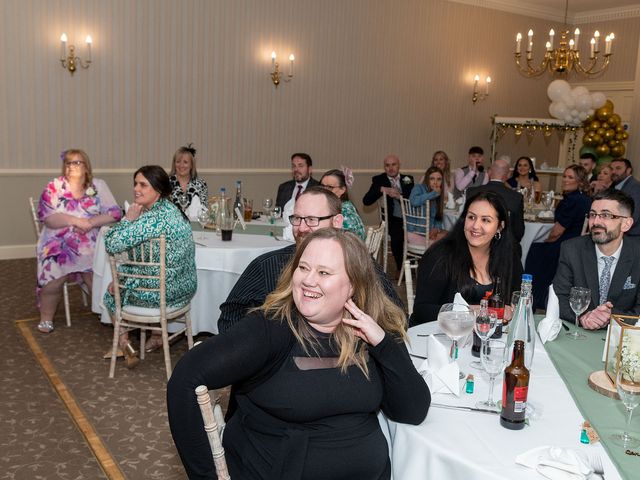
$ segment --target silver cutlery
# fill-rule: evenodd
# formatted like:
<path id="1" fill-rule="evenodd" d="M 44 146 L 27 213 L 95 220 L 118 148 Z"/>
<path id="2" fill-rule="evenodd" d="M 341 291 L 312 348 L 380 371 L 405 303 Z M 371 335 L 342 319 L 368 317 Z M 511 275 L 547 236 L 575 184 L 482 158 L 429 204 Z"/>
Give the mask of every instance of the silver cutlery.
<path id="1" fill-rule="evenodd" d="M 413 357 L 421 359 L 427 359 L 427 356 L 418 355 L 413 353 L 409 352 L 409 354 L 412 358 Z"/>
<path id="2" fill-rule="evenodd" d="M 433 407 L 440 408 L 455 410 L 472 412 L 476 412 L 494 414 L 500 414 L 500 412 L 493 410 L 474 407 L 459 406 L 436 403 L 431 402 L 433 403 L 429 404 Z"/>
<path id="3" fill-rule="evenodd" d="M 276 241 L 280 241 L 282 239 L 276 235 L 272 230 L 270 233 L 270 234 Z"/>
<path id="4" fill-rule="evenodd" d="M 201 246 L 206 247 L 209 246 L 205 244 L 197 241 L 194 241 L 195 244 Z"/>
<path id="5" fill-rule="evenodd" d="M 590 458 L 590 462 L 594 472 L 600 476 L 602 480 L 605 480 L 604 471 L 602 460 L 601 456 L 598 454 L 593 454 Z"/>

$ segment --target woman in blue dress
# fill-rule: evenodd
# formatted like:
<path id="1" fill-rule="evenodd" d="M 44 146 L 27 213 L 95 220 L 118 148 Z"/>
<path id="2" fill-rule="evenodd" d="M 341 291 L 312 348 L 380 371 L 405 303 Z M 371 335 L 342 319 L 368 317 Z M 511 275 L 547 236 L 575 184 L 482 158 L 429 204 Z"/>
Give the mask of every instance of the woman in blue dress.
<path id="1" fill-rule="evenodd" d="M 433 166 L 427 169 L 423 178 L 423 182 L 415 185 L 412 190 L 409 198 L 410 204 L 414 207 L 418 207 L 430 200 L 430 221 L 429 236 L 430 240 L 435 241 L 445 237 L 447 232 L 443 228 L 444 193 L 444 179 L 442 171 L 438 168 Z M 424 244 L 425 229 L 412 225 L 408 225 L 408 242 L 414 244 Z"/>

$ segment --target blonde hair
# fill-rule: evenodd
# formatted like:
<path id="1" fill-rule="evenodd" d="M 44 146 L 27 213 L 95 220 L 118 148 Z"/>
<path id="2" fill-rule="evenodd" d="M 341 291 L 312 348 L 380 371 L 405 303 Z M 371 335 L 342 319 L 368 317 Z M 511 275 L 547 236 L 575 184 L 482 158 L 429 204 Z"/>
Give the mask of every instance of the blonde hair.
<path id="1" fill-rule="evenodd" d="M 86 152 L 80 149 L 69 149 L 64 151 L 61 155 L 62 161 L 62 176 L 66 178 L 66 161 L 70 159 L 72 156 L 77 155 L 81 156 L 85 164 L 85 172 L 84 189 L 88 188 L 91 184 L 93 179 L 91 163 L 89 157 Z"/>
<path id="2" fill-rule="evenodd" d="M 391 301 L 382 288 L 371 257 L 362 241 L 353 234 L 332 228 L 322 228 L 308 235 L 297 249 L 294 257 L 285 268 L 280 277 L 275 290 L 268 296 L 260 309 L 268 317 L 275 321 L 286 322 L 295 337 L 308 354 L 310 348 L 317 353 L 317 339 L 312 328 L 296 310 L 292 293 L 292 277 L 299 264 L 302 255 L 309 244 L 315 240 L 324 239 L 333 240 L 341 246 L 345 269 L 353 289 L 352 299 L 356 305 L 372 318 L 386 333 L 397 337 L 397 341 L 404 341 L 406 337 L 406 318 L 403 310 Z M 367 344 L 353 333 L 353 327 L 340 323 L 330 337 L 339 350 L 338 365 L 344 374 L 348 366 L 355 364 L 368 379 L 369 375 L 367 364 Z M 343 315 L 351 319 L 350 313 L 345 309 Z"/>
<path id="3" fill-rule="evenodd" d="M 176 170 L 175 165 L 179 158 L 183 155 L 187 155 L 191 161 L 190 176 L 191 179 L 198 177 L 196 166 L 196 152 L 191 143 L 186 146 L 182 146 L 176 151 L 173 157 L 171 169 L 169 175 L 173 176 L 176 174 Z"/>

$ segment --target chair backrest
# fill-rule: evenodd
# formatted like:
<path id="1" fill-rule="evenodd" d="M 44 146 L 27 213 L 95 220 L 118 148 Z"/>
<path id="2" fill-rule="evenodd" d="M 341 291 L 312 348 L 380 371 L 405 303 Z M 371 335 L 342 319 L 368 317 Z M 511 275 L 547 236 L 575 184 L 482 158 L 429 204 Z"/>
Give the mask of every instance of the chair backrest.
<path id="1" fill-rule="evenodd" d="M 215 405 L 212 406 L 208 388 L 204 385 L 199 385 L 195 391 L 196 395 L 204 423 L 204 428 L 206 432 L 212 452 L 215 468 L 219 480 L 229 480 L 230 478 L 226 462 L 224 449 L 222 445 L 222 432 L 220 422 L 222 423 L 222 428 L 224 428 L 224 420 L 217 398 L 214 393 Z M 215 412 L 217 407 L 218 413 Z"/>
<path id="2" fill-rule="evenodd" d="M 382 243 L 385 232 L 385 221 L 382 221 L 380 225 L 376 228 L 372 227 L 368 227 L 365 243 L 369 252 L 373 256 L 374 260 L 378 258 L 380 247 Z"/>
<path id="3" fill-rule="evenodd" d="M 388 197 L 384 191 L 382 197 L 378 201 L 378 209 L 380 224 L 384 226 L 384 232 L 382 241 L 383 245 L 382 261 L 383 270 L 386 274 L 387 270 L 389 243 L 389 223 L 387 218 L 388 202 Z"/>
<path id="4" fill-rule="evenodd" d="M 581 235 L 585 235 L 589 233 L 589 222 L 588 217 L 585 217 L 585 218 L 581 232 Z"/>
<path id="5" fill-rule="evenodd" d="M 414 286 L 413 288 L 415 274 L 417 271 L 418 264 L 417 260 L 405 260 L 404 265 L 404 271 L 405 281 L 407 300 L 407 307 L 409 316 L 413 313 L 413 309 L 415 296 Z"/>
<path id="6" fill-rule="evenodd" d="M 430 200 L 427 200 L 425 204 L 415 207 L 411 205 L 410 200 L 406 198 L 402 198 L 401 202 L 402 210 L 403 226 L 405 233 L 405 244 L 408 244 L 408 237 L 406 233 L 411 230 L 421 233 L 424 231 L 425 242 L 423 247 L 428 248 L 430 244 L 429 240 L 430 220 Z M 415 227 L 410 229 L 409 227 Z"/>
<path id="7" fill-rule="evenodd" d="M 136 286 L 126 285 L 129 289 L 149 292 L 158 291 L 160 302 L 159 308 L 162 317 L 166 318 L 166 237 L 162 235 L 158 238 L 152 238 L 129 250 L 119 253 L 109 255 L 113 281 L 114 298 L 116 310 L 118 316 L 122 307 L 121 294 L 121 288 L 125 287 L 127 278 L 137 279 Z"/>
<path id="8" fill-rule="evenodd" d="M 41 233 L 42 228 L 42 224 L 38 218 L 37 213 L 37 202 L 33 197 L 29 197 L 29 203 L 31 215 L 35 231 L 38 239 Z"/>

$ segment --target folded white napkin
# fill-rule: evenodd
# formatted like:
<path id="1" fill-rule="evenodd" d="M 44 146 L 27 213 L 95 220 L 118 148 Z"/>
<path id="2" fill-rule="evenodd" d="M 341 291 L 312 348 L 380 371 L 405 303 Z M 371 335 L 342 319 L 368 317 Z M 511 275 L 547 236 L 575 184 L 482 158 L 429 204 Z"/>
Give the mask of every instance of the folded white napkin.
<path id="1" fill-rule="evenodd" d="M 192 221 L 196 221 L 202 205 L 199 197 L 197 195 L 193 197 L 191 202 L 185 213 L 186 213 L 187 217 Z"/>
<path id="2" fill-rule="evenodd" d="M 516 463 L 535 470 L 545 477 L 555 480 L 579 480 L 588 479 L 594 473 L 593 469 L 590 465 L 589 460 L 586 454 L 571 449 L 567 449 L 556 447 L 544 446 L 535 448 L 521 454 L 516 457 Z"/>
<path id="3" fill-rule="evenodd" d="M 125 213 L 125 214 L 127 213 L 130 206 L 130 203 L 126 200 L 125 199 L 123 206 Z"/>
<path id="4" fill-rule="evenodd" d="M 562 326 L 559 316 L 559 303 L 558 298 L 553 289 L 553 285 L 549 285 L 548 300 L 546 308 L 546 314 L 543 320 L 538 324 L 538 333 L 544 345 L 548 341 L 553 341 L 558 335 Z"/>
<path id="5" fill-rule="evenodd" d="M 448 191 L 447 195 L 446 208 L 450 210 L 451 210 L 455 209 L 456 206 L 455 199 L 452 193 Z"/>
<path id="6" fill-rule="evenodd" d="M 453 301 L 454 305 L 453 310 L 456 311 L 463 311 L 466 309 L 461 306 L 465 306 L 468 307 L 468 303 L 462 296 L 459 292 L 455 293 Z"/>
<path id="7" fill-rule="evenodd" d="M 460 384 L 459 379 L 459 367 L 457 362 L 450 363 L 447 348 L 443 345 L 431 334 L 427 339 L 427 359 L 423 361 L 418 370 L 425 380 L 429 388 L 431 393 L 452 393 L 458 397 Z"/>

